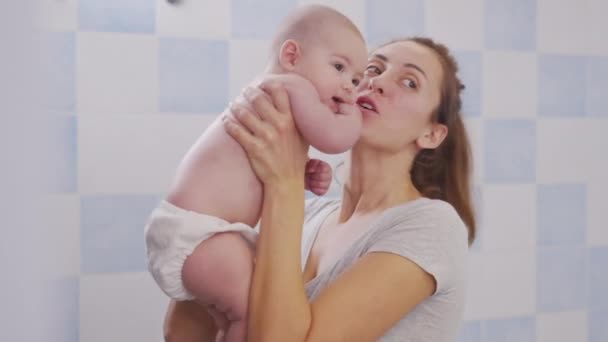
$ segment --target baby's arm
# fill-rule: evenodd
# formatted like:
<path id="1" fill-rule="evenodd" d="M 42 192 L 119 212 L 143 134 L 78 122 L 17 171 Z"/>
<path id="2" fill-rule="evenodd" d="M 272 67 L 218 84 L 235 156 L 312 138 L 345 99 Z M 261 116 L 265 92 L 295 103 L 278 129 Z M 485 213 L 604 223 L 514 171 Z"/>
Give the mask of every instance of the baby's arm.
<path id="1" fill-rule="evenodd" d="M 280 81 L 285 87 L 289 95 L 293 116 L 299 131 L 310 144 L 321 152 L 330 154 L 341 153 L 352 147 L 360 135 L 361 123 L 361 113 L 355 104 L 339 103 L 339 113 L 335 113 L 326 105 L 321 102 L 319 95 L 312 83 L 303 77 L 295 74 L 270 75 L 266 80 L 270 79 Z"/>

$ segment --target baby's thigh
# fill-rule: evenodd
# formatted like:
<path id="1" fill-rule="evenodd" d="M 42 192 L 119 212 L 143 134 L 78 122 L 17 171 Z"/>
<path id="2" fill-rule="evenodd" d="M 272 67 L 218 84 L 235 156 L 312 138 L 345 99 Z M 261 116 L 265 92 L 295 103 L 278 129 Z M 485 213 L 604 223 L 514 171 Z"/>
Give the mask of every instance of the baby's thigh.
<path id="1" fill-rule="evenodd" d="M 198 245 L 194 251 L 185 261 L 182 271 L 182 278 L 185 288 L 196 297 L 197 301 L 203 304 L 213 304 L 222 312 L 228 311 L 239 315 L 246 312 L 248 294 L 253 270 L 254 252 L 253 247 L 237 232 L 218 233 Z"/>

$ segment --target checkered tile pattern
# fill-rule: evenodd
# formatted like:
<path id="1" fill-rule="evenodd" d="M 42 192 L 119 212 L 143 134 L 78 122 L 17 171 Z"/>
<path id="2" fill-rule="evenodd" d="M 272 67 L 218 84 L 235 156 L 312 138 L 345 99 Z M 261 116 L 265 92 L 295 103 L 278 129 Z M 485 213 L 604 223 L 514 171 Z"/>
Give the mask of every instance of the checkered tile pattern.
<path id="1" fill-rule="evenodd" d="M 477 214 L 480 224 L 479 238 L 471 251 L 467 306 L 459 341 L 575 342 L 608 342 L 608 206 L 605 199 L 608 189 L 608 39 L 608 0 L 458 0 L 327 0 L 322 2 L 343 11 L 361 28 L 371 46 L 395 37 L 423 34 L 448 44 L 459 60 L 466 88 L 464 98 L 466 120 L 474 150 Z M 280 18 L 293 8 L 312 0 L 183 0 L 174 5 L 165 0 L 44 0 L 45 25 L 51 29 L 47 55 L 52 94 L 46 104 L 53 113 L 51 127 L 55 143 L 49 149 L 49 157 L 56 165 L 48 218 L 56 229 L 54 240 L 60 249 L 65 280 L 60 285 L 72 333 L 64 341 L 160 341 L 162 320 L 167 301 L 145 270 L 143 225 L 147 215 L 169 185 L 175 166 L 193 141 L 230 100 L 264 65 L 270 38 Z M 343 156 L 329 156 L 328 160 L 335 165 Z M 332 186 L 331 196 L 337 196 L 337 186 Z"/>

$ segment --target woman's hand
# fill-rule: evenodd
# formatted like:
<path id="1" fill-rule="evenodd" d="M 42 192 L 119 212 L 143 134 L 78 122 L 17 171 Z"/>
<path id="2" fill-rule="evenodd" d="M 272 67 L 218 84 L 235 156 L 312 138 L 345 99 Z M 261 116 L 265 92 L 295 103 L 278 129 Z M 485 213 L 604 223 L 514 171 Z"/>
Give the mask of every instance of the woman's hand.
<path id="1" fill-rule="evenodd" d="M 244 90 L 243 96 L 255 113 L 242 104 L 231 104 L 230 109 L 231 116 L 224 116 L 223 120 L 226 131 L 231 136 L 243 147 L 247 154 L 252 167 L 258 177 L 266 186 L 286 181 L 295 181 L 303 183 L 309 145 L 301 137 L 296 127 L 292 115 L 288 95 L 279 82 L 269 82 L 263 83 L 257 88 L 249 87 Z"/>

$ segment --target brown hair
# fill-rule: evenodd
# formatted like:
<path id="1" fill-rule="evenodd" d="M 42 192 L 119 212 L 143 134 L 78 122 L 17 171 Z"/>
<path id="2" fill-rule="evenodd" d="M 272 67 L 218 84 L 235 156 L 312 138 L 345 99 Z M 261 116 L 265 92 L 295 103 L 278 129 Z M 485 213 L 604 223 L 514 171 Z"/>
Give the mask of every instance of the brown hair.
<path id="1" fill-rule="evenodd" d="M 471 194 L 471 182 L 472 160 L 470 144 L 461 113 L 462 102 L 459 94 L 464 87 L 458 77 L 458 65 L 455 58 L 450 53 L 447 47 L 428 38 L 420 37 L 393 40 L 381 46 L 406 41 L 411 41 L 431 49 L 438 57 L 443 69 L 443 76 L 440 103 L 433 113 L 432 121 L 446 125 L 448 133 L 441 145 L 434 149 L 424 149 L 419 151 L 413 162 L 410 172 L 414 185 L 425 197 L 444 200 L 451 204 L 455 209 L 468 228 L 468 237 L 469 245 L 474 242 L 476 230 L 476 225 Z"/>

